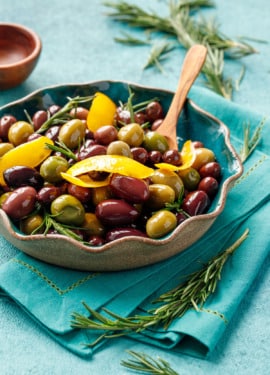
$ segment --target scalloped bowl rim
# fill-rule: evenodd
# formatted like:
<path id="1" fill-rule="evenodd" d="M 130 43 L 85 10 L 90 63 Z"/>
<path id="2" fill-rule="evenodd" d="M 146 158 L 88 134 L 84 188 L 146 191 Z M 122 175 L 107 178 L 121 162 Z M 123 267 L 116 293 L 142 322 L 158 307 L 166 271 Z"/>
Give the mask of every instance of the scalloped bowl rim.
<path id="1" fill-rule="evenodd" d="M 220 120 L 208 112 L 202 109 L 191 100 L 187 99 L 193 108 L 217 123 L 223 129 L 224 141 L 232 156 L 238 164 L 238 169 L 234 174 L 230 176 L 222 183 L 219 200 L 215 208 L 212 212 L 199 215 L 188 218 L 174 229 L 169 235 L 164 238 L 159 239 L 155 239 L 133 236 L 126 237 L 117 239 L 111 242 L 106 243 L 100 246 L 88 246 L 73 239 L 60 234 L 46 235 L 39 234 L 35 235 L 25 235 L 15 231 L 12 227 L 11 222 L 6 213 L 0 208 L 0 216 L 6 229 L 12 237 L 20 241 L 31 242 L 35 242 L 49 238 L 56 240 L 62 240 L 87 253 L 96 254 L 106 252 L 123 242 L 135 242 L 139 245 L 143 243 L 156 246 L 169 244 L 172 240 L 176 239 L 183 230 L 192 223 L 196 223 L 211 221 L 211 225 L 224 208 L 228 191 L 233 182 L 240 177 L 243 171 L 243 166 L 237 153 L 231 143 L 230 138 L 230 132 L 228 127 Z M 108 83 L 119 83 L 133 86 L 142 89 L 160 91 L 165 94 L 173 94 L 173 91 L 149 86 L 141 85 L 130 81 L 108 80 L 102 80 L 79 83 L 74 83 L 51 85 L 34 91 L 24 97 L 9 103 L 1 107 L 0 108 L 1 111 L 17 104 L 20 104 L 43 92 L 43 91 L 65 87 L 81 87 L 87 85 L 93 85 L 105 82 Z"/>

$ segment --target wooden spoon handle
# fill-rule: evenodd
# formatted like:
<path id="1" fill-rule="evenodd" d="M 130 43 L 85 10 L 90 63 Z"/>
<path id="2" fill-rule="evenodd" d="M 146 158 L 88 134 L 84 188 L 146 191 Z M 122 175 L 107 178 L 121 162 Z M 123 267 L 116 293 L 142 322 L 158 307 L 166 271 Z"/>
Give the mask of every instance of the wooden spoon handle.
<path id="1" fill-rule="evenodd" d="M 174 131 L 176 132 L 176 127 L 179 116 L 182 109 L 186 100 L 187 95 L 192 85 L 199 74 L 204 63 L 207 55 L 207 48 L 204 46 L 199 44 L 197 45 L 193 45 L 188 51 L 184 60 L 178 84 L 178 86 L 167 114 L 165 118 L 162 123 L 158 129 L 159 133 L 169 137 L 172 136 Z"/>

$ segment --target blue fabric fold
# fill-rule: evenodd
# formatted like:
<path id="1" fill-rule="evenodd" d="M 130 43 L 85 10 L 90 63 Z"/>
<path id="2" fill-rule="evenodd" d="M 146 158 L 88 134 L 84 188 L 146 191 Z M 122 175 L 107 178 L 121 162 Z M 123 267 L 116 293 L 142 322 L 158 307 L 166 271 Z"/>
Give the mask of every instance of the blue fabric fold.
<path id="1" fill-rule="evenodd" d="M 73 311 L 83 314 L 87 313 L 81 302 L 85 301 L 91 308 L 101 311 L 103 307 L 123 316 L 134 314 L 145 314 L 152 305 L 151 301 L 162 293 L 179 284 L 184 276 L 201 267 L 202 264 L 234 242 L 247 227 L 250 231 L 248 238 L 229 260 L 225 266 L 217 291 L 207 301 L 202 312 L 190 310 L 180 319 L 175 320 L 167 330 L 159 329 L 146 331 L 140 334 L 130 336 L 135 339 L 155 345 L 197 356 L 205 356 L 213 350 L 246 292 L 252 283 L 269 251 L 269 244 L 267 222 L 270 192 L 269 185 L 269 158 L 266 152 L 268 141 L 261 143 L 249 159 L 245 162 L 243 176 L 238 180 L 229 193 L 224 211 L 217 219 L 209 231 L 196 243 L 180 254 L 160 263 L 134 270 L 121 272 L 101 273 L 82 272 L 63 269 L 43 263 L 21 253 L 0 266 L 0 285 L 2 294 L 8 296 L 18 304 L 58 342 L 74 353 L 81 356 L 91 356 L 97 347 L 91 348 L 84 344 L 97 339 L 98 333 L 89 331 L 72 329 L 70 324 Z M 204 108 L 225 122 L 230 127 L 233 143 L 238 151 L 241 146 L 243 122 L 250 121 L 251 130 L 255 128 L 261 119 L 258 115 L 236 106 L 200 88 L 193 88 L 191 98 Z M 10 245 L 1 237 L 0 245 L 3 249 Z"/>

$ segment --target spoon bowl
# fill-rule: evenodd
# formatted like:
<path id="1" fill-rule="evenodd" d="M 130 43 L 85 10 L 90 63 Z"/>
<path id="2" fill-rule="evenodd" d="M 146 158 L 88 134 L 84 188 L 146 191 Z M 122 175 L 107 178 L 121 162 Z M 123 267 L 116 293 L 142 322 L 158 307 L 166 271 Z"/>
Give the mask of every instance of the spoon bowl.
<path id="1" fill-rule="evenodd" d="M 191 47 L 188 51 L 184 60 L 177 88 L 166 116 L 163 121 L 161 125 L 156 129 L 156 132 L 162 135 L 167 139 L 170 149 L 178 149 L 177 138 L 177 133 L 176 128 L 178 119 L 185 103 L 189 90 L 199 74 L 203 66 L 206 59 L 207 53 L 207 49 L 204 45 L 196 44 Z"/>

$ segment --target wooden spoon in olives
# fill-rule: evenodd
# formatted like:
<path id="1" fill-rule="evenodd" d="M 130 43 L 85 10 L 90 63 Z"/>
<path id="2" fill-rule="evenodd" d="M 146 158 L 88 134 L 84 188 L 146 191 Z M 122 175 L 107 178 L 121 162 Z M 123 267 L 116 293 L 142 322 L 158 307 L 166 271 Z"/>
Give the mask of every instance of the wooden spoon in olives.
<path id="1" fill-rule="evenodd" d="M 177 89 L 172 100 L 171 104 L 166 116 L 163 121 L 161 125 L 156 129 L 156 132 L 162 135 L 167 139 L 170 149 L 178 149 L 177 140 L 177 131 L 176 133 L 177 122 L 187 97 L 187 95 L 192 85 L 199 74 L 204 64 L 207 54 L 207 49 L 204 45 L 196 44 L 191 47 L 188 51 L 184 60 L 179 80 Z"/>

